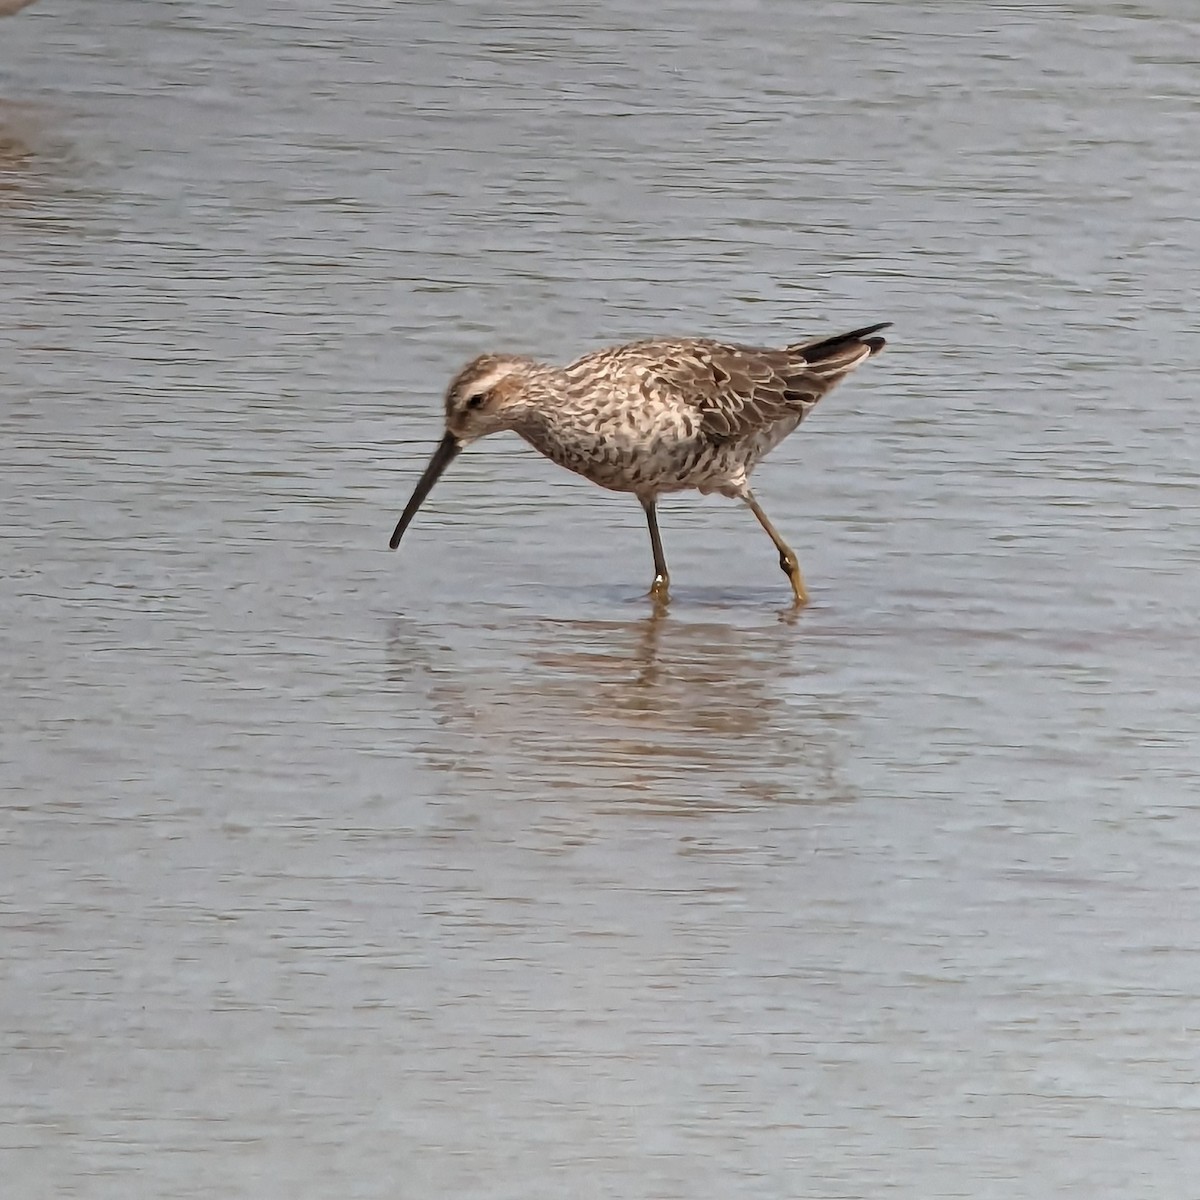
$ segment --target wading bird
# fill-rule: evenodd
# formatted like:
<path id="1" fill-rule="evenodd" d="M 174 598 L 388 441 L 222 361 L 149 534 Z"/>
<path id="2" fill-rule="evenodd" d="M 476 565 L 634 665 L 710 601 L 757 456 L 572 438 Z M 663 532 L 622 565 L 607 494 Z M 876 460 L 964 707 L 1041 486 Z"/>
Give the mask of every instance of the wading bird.
<path id="1" fill-rule="evenodd" d="M 635 494 L 645 510 L 656 571 L 650 595 L 661 602 L 668 597 L 669 577 L 657 522 L 656 501 L 664 493 L 692 489 L 745 501 L 773 542 L 798 607 L 809 599 L 797 559 L 749 490 L 748 479 L 757 462 L 796 429 L 815 404 L 855 367 L 884 348 L 885 340 L 877 335 L 890 321 L 835 336 L 811 340 L 776 349 L 751 347 L 705 339 L 649 339 L 591 353 L 562 368 L 514 355 L 484 354 L 466 365 L 451 382 L 445 397 L 446 431 L 394 529 L 389 545 L 394 550 L 434 484 L 465 446 L 486 435 L 511 429 L 549 459 L 607 489 Z"/>

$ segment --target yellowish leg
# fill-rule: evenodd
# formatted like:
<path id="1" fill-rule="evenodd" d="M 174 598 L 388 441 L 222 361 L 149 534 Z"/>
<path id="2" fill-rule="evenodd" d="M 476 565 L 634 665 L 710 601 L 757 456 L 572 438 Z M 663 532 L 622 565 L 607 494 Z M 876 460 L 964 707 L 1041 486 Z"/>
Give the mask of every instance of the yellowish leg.
<path id="1" fill-rule="evenodd" d="M 792 587 L 797 607 L 806 605 L 809 599 L 796 555 L 784 541 L 752 494 L 747 491 L 744 497 L 745 501 L 771 539 L 779 553 L 780 568 L 788 575 Z"/>
<path id="2" fill-rule="evenodd" d="M 651 498 L 641 500 L 646 515 L 652 548 L 656 573 L 649 595 L 659 602 L 664 602 L 668 599 L 669 587 L 669 577 L 657 521 L 655 500 Z"/>

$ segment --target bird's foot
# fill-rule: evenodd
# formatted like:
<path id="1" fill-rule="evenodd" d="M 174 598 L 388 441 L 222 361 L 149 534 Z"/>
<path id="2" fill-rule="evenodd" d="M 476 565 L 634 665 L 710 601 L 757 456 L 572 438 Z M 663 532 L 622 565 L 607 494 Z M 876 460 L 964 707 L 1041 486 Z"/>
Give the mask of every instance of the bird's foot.
<path id="1" fill-rule="evenodd" d="M 799 566 L 798 561 L 794 554 L 780 554 L 780 567 L 787 574 L 792 587 L 794 598 L 794 608 L 798 609 L 808 605 L 809 597 Z"/>

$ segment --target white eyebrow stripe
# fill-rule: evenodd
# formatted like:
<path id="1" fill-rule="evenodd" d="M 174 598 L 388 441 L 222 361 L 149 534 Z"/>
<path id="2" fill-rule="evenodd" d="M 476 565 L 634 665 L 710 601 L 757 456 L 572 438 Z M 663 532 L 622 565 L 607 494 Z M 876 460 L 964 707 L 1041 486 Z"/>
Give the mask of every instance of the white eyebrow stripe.
<path id="1" fill-rule="evenodd" d="M 512 373 L 514 367 L 508 363 L 495 367 L 491 372 L 472 381 L 467 395 L 479 395 L 485 393 L 498 384 L 502 380 Z"/>

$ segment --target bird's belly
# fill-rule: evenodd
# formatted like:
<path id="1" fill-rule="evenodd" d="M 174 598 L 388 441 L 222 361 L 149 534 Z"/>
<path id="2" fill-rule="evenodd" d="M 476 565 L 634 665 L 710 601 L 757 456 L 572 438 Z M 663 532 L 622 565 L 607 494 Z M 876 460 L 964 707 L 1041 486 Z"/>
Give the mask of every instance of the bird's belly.
<path id="1" fill-rule="evenodd" d="M 549 459 L 605 488 L 616 491 L 650 494 L 694 488 L 704 493 L 721 491 L 739 493 L 756 461 L 795 428 L 795 421 L 761 430 L 746 438 L 734 442 L 716 443 L 701 434 L 695 423 L 664 419 L 654 422 L 628 420 L 620 413 L 615 418 L 596 422 L 591 428 L 540 429 L 526 439 Z"/>
<path id="2" fill-rule="evenodd" d="M 649 494 L 693 488 L 715 492 L 745 471 L 745 456 L 736 447 L 716 446 L 702 439 L 674 437 L 669 434 L 641 439 L 631 439 L 619 436 L 591 439 L 586 444 L 578 441 L 536 447 L 557 463 L 610 490 Z"/>

